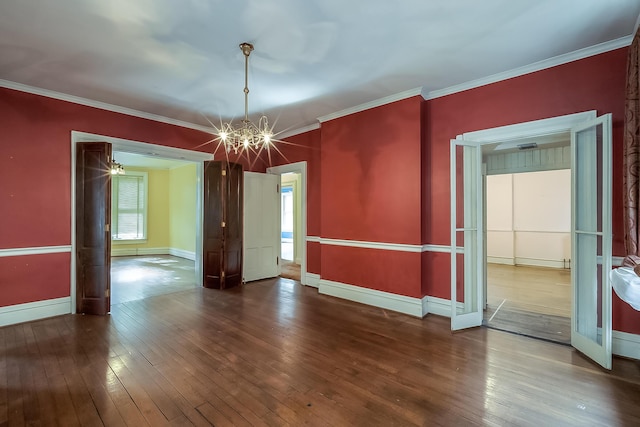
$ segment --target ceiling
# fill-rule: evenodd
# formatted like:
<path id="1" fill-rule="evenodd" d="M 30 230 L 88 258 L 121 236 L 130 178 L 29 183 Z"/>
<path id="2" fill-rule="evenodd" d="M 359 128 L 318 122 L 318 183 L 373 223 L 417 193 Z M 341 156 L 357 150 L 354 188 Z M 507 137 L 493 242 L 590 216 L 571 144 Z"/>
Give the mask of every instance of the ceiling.
<path id="1" fill-rule="evenodd" d="M 317 118 L 413 89 L 427 93 L 470 82 L 572 52 L 632 35 L 640 12 L 639 0 L 457 0 L 453 1 L 405 0 L 400 3 L 387 0 L 233 0 L 31 0 L 27 1 L 3 1 L 0 7 L 0 79 L 5 87 L 12 82 L 203 126 L 243 116 L 244 59 L 237 44 L 247 41 L 256 45 L 249 64 L 249 107 L 252 118 L 266 112 L 278 131 L 296 129 L 317 123 Z"/>

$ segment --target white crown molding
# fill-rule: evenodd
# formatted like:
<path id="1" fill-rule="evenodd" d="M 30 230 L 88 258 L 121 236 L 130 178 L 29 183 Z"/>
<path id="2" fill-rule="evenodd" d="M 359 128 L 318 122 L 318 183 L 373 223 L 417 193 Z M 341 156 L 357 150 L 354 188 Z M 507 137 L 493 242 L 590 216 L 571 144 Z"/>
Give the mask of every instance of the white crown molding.
<path id="1" fill-rule="evenodd" d="M 467 82 L 442 89 L 422 93 L 425 100 L 429 100 L 445 96 L 494 83 L 561 65 L 593 56 L 627 46 L 631 44 L 633 36 L 631 35 L 571 52 L 533 63 L 528 65 Z"/>
<path id="2" fill-rule="evenodd" d="M 214 132 L 213 128 L 195 124 L 150 113 L 140 111 L 129 108 L 106 103 L 50 90 L 27 85 L 6 80 L 0 79 L 0 87 L 6 88 L 68 102 L 132 116 L 182 127 L 196 130 L 210 134 Z"/>
<path id="3" fill-rule="evenodd" d="M 32 321 L 55 316 L 67 314 L 71 313 L 71 301 L 70 297 L 59 298 L 47 300 L 27 303 L 8 306 L 4 307 L 0 307 L 0 327 L 20 323 Z"/>
<path id="4" fill-rule="evenodd" d="M 303 127 L 291 130 L 284 131 L 274 136 L 279 140 L 282 140 L 289 137 L 305 133 L 310 131 L 315 130 L 320 128 L 320 123 L 318 122 Z"/>
<path id="5" fill-rule="evenodd" d="M 318 117 L 319 122 L 321 123 L 370 109 L 405 99 L 420 95 L 423 93 L 423 88 L 419 87 L 381 98 L 365 103 L 326 115 Z"/>
<path id="6" fill-rule="evenodd" d="M 0 257 L 22 256 L 29 255 L 51 254 L 56 253 L 62 253 L 71 252 L 71 245 L 65 245 L 61 246 L 34 247 L 19 248 L 0 249 Z"/>

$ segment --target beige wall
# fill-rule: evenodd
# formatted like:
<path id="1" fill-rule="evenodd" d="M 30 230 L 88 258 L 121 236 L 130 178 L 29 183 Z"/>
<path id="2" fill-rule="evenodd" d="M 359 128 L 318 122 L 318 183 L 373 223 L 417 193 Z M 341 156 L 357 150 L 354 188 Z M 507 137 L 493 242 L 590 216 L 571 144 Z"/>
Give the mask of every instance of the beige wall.
<path id="1" fill-rule="evenodd" d="M 571 258 L 570 230 L 571 226 L 571 183 L 570 170 L 557 170 L 540 172 L 498 175 L 487 176 L 487 258 L 489 262 L 512 264 L 535 265 L 562 268 L 564 264 L 563 260 Z"/>

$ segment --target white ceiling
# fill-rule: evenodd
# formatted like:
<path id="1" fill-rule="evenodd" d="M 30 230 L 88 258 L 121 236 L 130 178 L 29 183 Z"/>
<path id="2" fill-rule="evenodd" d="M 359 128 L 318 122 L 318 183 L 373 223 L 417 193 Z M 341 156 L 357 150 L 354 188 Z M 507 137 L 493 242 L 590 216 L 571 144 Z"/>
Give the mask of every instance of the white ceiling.
<path id="1" fill-rule="evenodd" d="M 115 161 L 121 164 L 125 167 L 136 167 L 148 169 L 171 169 L 187 165 L 193 162 L 163 158 L 126 152 L 121 152 L 113 151 L 113 157 Z"/>
<path id="2" fill-rule="evenodd" d="M 424 93 L 447 88 L 632 35 L 640 12 L 640 0 L 402 0 L 251 0 L 237 1 L 209 0 L 7 0 L 0 2 L 0 79 L 97 101 L 200 125 L 243 116 L 243 57 L 237 44 L 246 41 L 256 45 L 249 64 L 250 114 L 268 113 L 271 120 L 278 118 L 276 130 L 296 129 L 318 122 L 316 118 L 422 86 Z"/>

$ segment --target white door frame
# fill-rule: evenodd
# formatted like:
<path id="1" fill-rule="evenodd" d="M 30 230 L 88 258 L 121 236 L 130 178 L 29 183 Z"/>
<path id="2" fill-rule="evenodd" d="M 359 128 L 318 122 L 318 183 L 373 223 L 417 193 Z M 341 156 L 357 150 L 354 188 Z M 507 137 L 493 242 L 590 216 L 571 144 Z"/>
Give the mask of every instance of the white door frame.
<path id="1" fill-rule="evenodd" d="M 307 162 L 304 161 L 284 165 L 267 168 L 266 172 L 270 174 L 281 175 L 287 173 L 297 173 L 301 175 L 300 184 L 300 193 L 302 210 L 301 214 L 302 220 L 302 226 L 300 231 L 303 237 L 303 244 L 300 249 L 301 265 L 301 283 L 307 286 L 307 250 L 306 246 L 307 240 Z M 280 239 L 281 232 L 277 235 Z"/>
<path id="2" fill-rule="evenodd" d="M 112 144 L 113 151 L 117 151 L 169 159 L 195 162 L 197 166 L 196 225 L 196 246 L 195 263 L 197 284 L 202 285 L 203 211 L 203 191 L 202 187 L 204 170 L 203 161 L 213 160 L 213 155 L 208 153 L 152 144 L 108 136 L 77 131 L 71 131 L 71 261 L 70 284 L 70 313 L 76 313 L 76 200 L 76 146 L 78 142 L 106 142 Z"/>
<path id="3" fill-rule="evenodd" d="M 480 148 L 484 145 L 493 144 L 515 140 L 528 137 L 542 136 L 560 133 L 568 133 L 573 128 L 587 121 L 595 119 L 598 113 L 595 110 L 589 111 L 533 121 L 465 133 L 457 136 L 456 140 L 468 141 L 477 144 Z M 479 287 L 483 295 L 478 295 L 479 300 L 484 304 L 486 291 L 484 273 L 484 265 L 479 271 L 477 280 L 482 281 L 482 286 Z M 484 211 L 486 202 L 486 198 L 484 196 L 479 199 L 482 204 L 482 211 Z M 450 212 L 450 220 L 453 225 L 454 218 L 454 213 Z M 483 250 L 482 259 L 485 257 L 485 245 L 482 245 L 481 250 Z M 452 305 L 456 302 L 452 294 Z"/>

